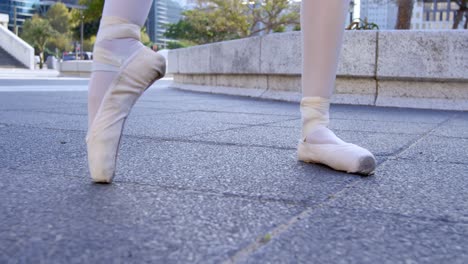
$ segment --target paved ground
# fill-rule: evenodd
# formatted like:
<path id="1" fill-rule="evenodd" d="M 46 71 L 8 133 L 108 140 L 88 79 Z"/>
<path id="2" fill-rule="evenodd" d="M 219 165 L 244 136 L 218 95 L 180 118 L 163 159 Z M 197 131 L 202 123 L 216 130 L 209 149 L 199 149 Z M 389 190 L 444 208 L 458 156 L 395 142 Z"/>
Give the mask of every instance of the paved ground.
<path id="1" fill-rule="evenodd" d="M 114 185 L 92 185 L 88 175 L 84 140 L 86 127 L 86 91 L 71 91 L 0 92 L 0 263 L 217 263 L 221 262 L 262 263 L 468 263 L 468 113 L 350 106 L 332 106 L 332 126 L 340 137 L 368 148 L 376 154 L 379 164 L 375 176 L 366 178 L 335 172 L 325 167 L 303 164 L 295 160 L 295 148 L 300 128 L 298 105 L 287 103 L 184 92 L 161 87 L 148 92 L 136 106 L 126 127 Z M 0 81 L 4 91 L 15 86 L 42 90 L 49 85 L 54 90 L 73 84 L 48 81 L 41 83 Z"/>

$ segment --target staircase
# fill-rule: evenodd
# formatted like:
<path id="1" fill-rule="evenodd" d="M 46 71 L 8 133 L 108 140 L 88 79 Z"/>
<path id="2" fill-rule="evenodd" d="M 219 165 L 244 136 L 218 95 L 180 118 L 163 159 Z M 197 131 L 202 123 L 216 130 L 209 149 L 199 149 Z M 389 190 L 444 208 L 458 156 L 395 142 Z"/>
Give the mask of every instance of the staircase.
<path id="1" fill-rule="evenodd" d="M 3 49 L 0 46 L 0 68 L 26 68 L 25 66 L 8 53 Z"/>

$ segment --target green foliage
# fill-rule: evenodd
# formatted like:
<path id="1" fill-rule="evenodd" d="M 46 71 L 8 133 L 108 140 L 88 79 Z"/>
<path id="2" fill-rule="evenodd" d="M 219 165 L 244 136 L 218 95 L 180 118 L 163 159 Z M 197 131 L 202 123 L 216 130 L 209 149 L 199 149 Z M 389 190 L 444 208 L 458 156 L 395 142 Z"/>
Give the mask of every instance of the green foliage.
<path id="1" fill-rule="evenodd" d="M 44 18 L 49 22 L 51 26 L 58 34 L 49 40 L 46 46 L 47 53 L 54 54 L 54 56 L 59 57 L 61 52 L 71 50 L 72 48 L 71 42 L 72 42 L 71 26 L 72 24 L 72 17 L 71 13 L 66 6 L 62 3 L 56 3 L 50 7 L 46 14 Z"/>
<path id="2" fill-rule="evenodd" d="M 47 12 L 45 16 L 45 19 L 47 19 L 52 27 L 53 28 L 59 33 L 62 34 L 68 34 L 70 31 L 70 23 L 71 15 L 68 9 L 64 4 L 59 2 L 51 6 Z"/>
<path id="3" fill-rule="evenodd" d="M 150 47 L 153 45 L 152 41 L 150 39 L 149 34 L 148 36 L 147 31 L 145 27 L 143 27 L 142 29 L 141 27 L 140 35 L 141 33 L 140 37 L 141 41 L 145 46 Z"/>
<path id="4" fill-rule="evenodd" d="M 175 49 L 184 48 L 196 45 L 195 43 L 189 41 L 185 41 L 184 40 L 180 41 L 171 41 L 167 43 L 167 49 Z"/>
<path id="5" fill-rule="evenodd" d="M 94 36 L 96 36 L 99 28 L 100 20 L 102 16 L 102 12 L 104 4 L 104 0 L 80 0 L 78 4 L 86 6 L 88 7 L 84 10 L 72 10 L 71 21 L 72 19 L 72 31 L 74 39 L 80 39 L 81 33 L 81 23 L 83 20 L 84 26 L 84 39 L 89 39 Z"/>
<path id="6" fill-rule="evenodd" d="M 36 49 L 39 53 L 40 61 L 40 67 L 42 70 L 44 59 L 44 51 L 46 50 L 46 46 L 49 41 L 59 33 L 53 29 L 48 20 L 41 18 L 35 14 L 31 19 L 26 20 L 23 26 L 23 30 L 21 36 L 22 40 L 23 39 Z"/>
<path id="7" fill-rule="evenodd" d="M 261 28 L 256 30 L 252 30 L 252 34 L 264 31 L 264 32 L 268 33 L 275 32 L 283 32 L 286 28 L 287 25 L 300 25 L 300 4 L 293 4 L 288 0 L 264 0 L 262 1 L 255 1 L 258 7 L 253 9 L 253 24 L 252 28 Z"/>
<path id="8" fill-rule="evenodd" d="M 83 33 L 84 39 L 89 39 L 94 36 L 96 36 L 99 28 L 99 20 L 95 20 L 97 21 L 85 22 L 84 23 L 84 31 Z M 81 38 L 81 24 L 79 21 L 79 23 L 75 25 L 72 29 L 72 33 L 73 39 L 78 40 Z"/>
<path id="9" fill-rule="evenodd" d="M 83 13 L 85 21 L 86 22 L 92 22 L 98 20 L 101 18 L 104 5 L 104 0 L 80 0 L 78 4 L 87 6 Z"/>
<path id="10" fill-rule="evenodd" d="M 293 5 L 287 0 L 273 0 L 253 1 L 245 2 L 241 0 L 200 0 L 197 8 L 183 12 L 184 18 L 177 23 L 169 25 L 165 35 L 165 37 L 178 40 L 184 40 L 199 44 L 209 43 L 240 38 L 246 37 L 263 32 L 269 33 L 285 31 L 287 26 L 292 25 L 299 25 L 299 4 Z"/>

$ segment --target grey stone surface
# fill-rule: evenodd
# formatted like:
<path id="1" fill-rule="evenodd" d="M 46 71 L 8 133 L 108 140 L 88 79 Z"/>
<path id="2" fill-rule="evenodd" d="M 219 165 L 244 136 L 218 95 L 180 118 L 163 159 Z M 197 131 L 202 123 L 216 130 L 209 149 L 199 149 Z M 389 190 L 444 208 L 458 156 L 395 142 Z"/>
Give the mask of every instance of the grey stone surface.
<path id="1" fill-rule="evenodd" d="M 302 38 L 300 32 L 288 32 L 290 33 L 278 34 L 272 34 L 265 36 L 261 39 L 261 74 L 298 75 L 302 73 Z"/>
<path id="2" fill-rule="evenodd" d="M 210 45 L 210 73 L 216 73 L 221 74 L 225 73 L 234 74 L 246 74 L 259 73 L 260 69 L 261 39 L 260 37 L 253 37 L 240 40 L 236 40 L 219 43 L 217 43 Z"/>
<path id="3" fill-rule="evenodd" d="M 340 61 L 337 74 L 340 76 L 367 77 L 375 77 L 376 67 L 377 43 L 377 31 L 345 31 Z"/>
<path id="4" fill-rule="evenodd" d="M 433 132 L 434 135 L 450 137 L 457 137 L 468 138 L 468 113 L 466 112 L 458 115 L 459 116 L 454 117 L 450 120 L 439 127 L 434 131 Z"/>
<path id="5" fill-rule="evenodd" d="M 402 157 L 416 160 L 427 161 L 439 162 L 446 163 L 457 163 L 468 164 L 468 138 L 457 137 L 455 138 L 451 138 L 436 136 L 429 136 L 419 141 L 409 149 L 403 153 Z M 468 171 L 466 174 L 468 175 Z"/>
<path id="6" fill-rule="evenodd" d="M 430 131 L 438 126 L 436 125 L 438 124 L 428 123 L 400 122 L 380 120 L 372 120 L 348 119 L 341 117 L 343 118 L 332 118 L 329 127 L 333 130 L 348 131 L 371 132 L 379 132 L 387 134 L 418 134 L 420 135 Z M 301 120 L 297 119 L 296 120 L 286 121 L 280 121 L 272 124 L 269 126 L 291 127 L 295 127 L 297 131 L 300 131 L 301 125 Z"/>
<path id="7" fill-rule="evenodd" d="M 0 263 L 218 263 L 226 261 L 259 263 L 320 262 L 393 263 L 398 262 L 465 263 L 467 259 L 468 231 L 468 209 L 466 189 L 467 153 L 467 115 L 463 112 L 339 105 L 331 107 L 331 128 L 344 140 L 362 145 L 376 155 L 378 167 L 374 176 L 364 177 L 337 172 L 323 166 L 297 162 L 295 149 L 300 129 L 300 116 L 298 104 L 221 95 L 209 95 L 164 88 L 158 84 L 148 91 L 135 106 L 126 126 L 119 154 L 115 182 L 111 185 L 96 185 L 91 183 L 87 166 L 85 138 L 87 122 L 85 92 L 38 92 L 0 93 L 0 251 Z"/>
<path id="8" fill-rule="evenodd" d="M 167 73 L 171 74 L 178 73 L 179 71 L 179 52 L 173 50 L 169 50 L 168 55 L 167 62 Z"/>
<path id="9" fill-rule="evenodd" d="M 468 165 L 460 164 L 429 162 L 424 162 L 412 160 L 397 160 L 389 161 L 379 167 L 376 173 L 377 177 L 364 181 L 342 193 L 334 200 L 330 202 L 330 206 L 362 210 L 373 210 L 381 212 L 396 214 L 409 217 L 414 216 L 448 222 L 461 222 L 468 225 L 468 199 L 466 175 Z"/>
<path id="10" fill-rule="evenodd" d="M 468 34 L 462 30 L 448 31 L 444 30 L 422 31 L 346 31 L 337 73 L 338 76 L 335 95 L 332 102 L 342 104 L 369 105 L 432 109 L 468 111 L 467 99 L 468 95 L 467 82 Z M 172 60 L 177 60 L 169 71 L 175 74 L 175 82 L 172 86 L 179 89 L 271 99 L 298 102 L 301 90 L 300 79 L 302 72 L 302 48 L 300 31 L 217 43 L 172 51 Z"/>
<path id="11" fill-rule="evenodd" d="M 302 219 L 286 233 L 272 239 L 269 243 L 240 263 L 372 263 L 465 263 L 468 259 L 468 225 L 464 223 L 456 223 L 420 218 L 411 218 L 395 214 L 384 214 L 370 210 L 360 210 L 328 207 L 317 209 L 309 217 Z"/>
<path id="12" fill-rule="evenodd" d="M 211 45 L 205 45 L 203 46 L 197 46 L 178 50 L 178 72 L 183 73 L 211 73 L 210 60 L 210 53 Z M 173 68 L 169 69 L 173 71 Z M 173 73 L 172 71 L 168 73 Z M 171 61 L 168 62 L 171 64 Z"/>
<path id="13" fill-rule="evenodd" d="M 190 139 L 214 142 L 220 142 L 238 144 L 256 145 L 287 148 L 294 149 L 298 144 L 300 137 L 300 129 L 274 126 L 269 127 L 257 126 L 249 127 L 234 129 L 195 136 Z M 372 132 L 348 131 L 335 130 L 335 133 L 345 141 L 357 144 L 368 149 L 376 155 L 390 155 L 397 152 L 413 142 L 419 137 L 416 135 L 376 133 Z"/>
<path id="14" fill-rule="evenodd" d="M 467 80 L 468 76 L 465 71 L 468 67 L 468 33 L 462 30 L 446 31 L 412 31 L 388 31 L 379 34 L 379 44 L 378 65 L 377 78 L 407 78 L 459 80 Z"/>
<path id="15" fill-rule="evenodd" d="M 259 201 L 236 197 L 192 191 L 185 191 L 135 183 L 115 184 L 108 186 L 91 184 L 87 178 L 0 169 L 2 179 L 0 183 L 2 204 L 0 208 L 0 263 L 113 263 L 117 262 L 136 263 L 152 262 L 165 263 L 218 263 L 227 258 L 231 252 L 236 250 L 283 221 L 300 212 L 301 206 L 271 201 Z"/>

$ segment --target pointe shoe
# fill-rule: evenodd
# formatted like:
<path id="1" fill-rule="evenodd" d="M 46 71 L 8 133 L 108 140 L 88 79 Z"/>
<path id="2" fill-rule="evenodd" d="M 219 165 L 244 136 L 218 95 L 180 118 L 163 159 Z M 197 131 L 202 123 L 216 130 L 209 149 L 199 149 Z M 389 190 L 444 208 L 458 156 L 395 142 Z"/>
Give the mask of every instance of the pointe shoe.
<path id="1" fill-rule="evenodd" d="M 309 163 L 316 163 L 328 166 L 338 171 L 342 171 L 355 174 L 370 175 L 374 172 L 376 164 L 375 158 L 372 153 L 365 149 L 354 144 L 348 143 L 338 140 L 336 144 L 325 143 L 325 144 L 307 143 L 307 135 L 316 130 L 322 129 L 327 127 L 329 123 L 329 99 L 318 97 L 305 97 L 301 102 L 301 108 L 303 125 L 302 138 L 298 146 L 298 160 Z"/>
<path id="2" fill-rule="evenodd" d="M 117 77 L 111 84 L 102 101 L 99 109 L 90 127 L 86 138 L 88 155 L 88 162 L 91 176 L 94 182 L 103 183 L 110 183 L 114 178 L 118 151 L 125 122 L 133 106 L 144 91 L 152 85 L 157 80 L 163 77 L 165 73 L 165 58 L 145 46 L 132 53 L 134 54 L 126 60 L 126 62 L 119 66 L 119 71 Z M 102 49 L 95 57 L 98 63 L 103 63 L 104 67 L 111 65 L 116 66 L 120 63 L 110 54 Z M 133 30 L 129 30 L 131 36 L 139 35 L 139 27 L 133 27 Z M 122 30 L 116 30 L 117 33 L 122 34 Z M 127 30 L 132 28 L 127 26 Z"/>

